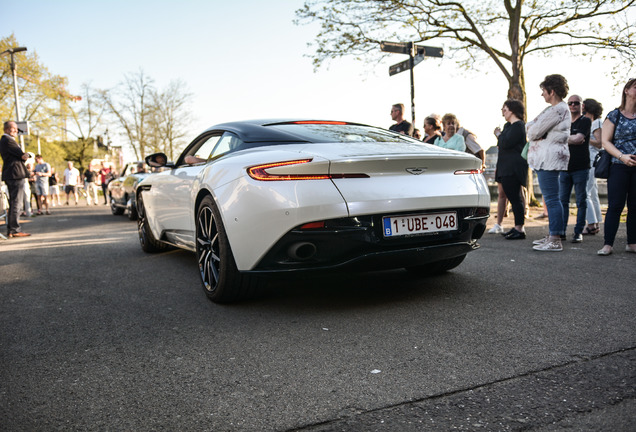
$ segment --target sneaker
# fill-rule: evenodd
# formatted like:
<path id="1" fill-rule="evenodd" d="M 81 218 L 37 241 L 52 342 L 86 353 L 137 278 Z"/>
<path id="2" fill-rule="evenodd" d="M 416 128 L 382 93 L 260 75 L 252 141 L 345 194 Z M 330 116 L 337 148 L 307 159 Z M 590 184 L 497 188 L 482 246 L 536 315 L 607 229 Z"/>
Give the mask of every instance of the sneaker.
<path id="1" fill-rule="evenodd" d="M 509 235 L 510 234 L 514 233 L 517 230 L 514 227 L 512 228 L 508 231 L 501 233 L 504 237 Z"/>
<path id="2" fill-rule="evenodd" d="M 488 232 L 488 233 L 493 234 L 503 234 L 504 232 L 504 231 L 503 227 L 498 224 L 495 224 Z"/>
<path id="3" fill-rule="evenodd" d="M 512 232 L 511 232 L 505 236 L 505 239 L 509 240 L 513 240 L 526 239 L 526 235 L 525 231 L 519 231 L 514 228 L 513 228 Z"/>
<path id="4" fill-rule="evenodd" d="M 574 235 L 571 241 L 573 243 L 582 243 L 583 239 L 583 238 L 582 234 L 574 234 Z"/>
<path id="5" fill-rule="evenodd" d="M 546 236 L 541 239 L 533 241 L 533 245 L 541 245 L 548 241 L 549 237 L 550 236 Z"/>
<path id="6" fill-rule="evenodd" d="M 559 239 L 555 241 L 546 241 L 545 243 L 538 245 L 536 245 L 532 248 L 535 250 L 542 251 L 562 251 L 563 249 L 562 245 Z"/>

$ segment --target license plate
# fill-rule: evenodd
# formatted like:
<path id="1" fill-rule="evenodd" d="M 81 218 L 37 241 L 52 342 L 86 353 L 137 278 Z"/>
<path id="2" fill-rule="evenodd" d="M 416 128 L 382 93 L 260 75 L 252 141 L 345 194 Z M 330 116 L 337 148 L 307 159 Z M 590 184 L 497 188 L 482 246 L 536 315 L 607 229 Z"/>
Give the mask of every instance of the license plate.
<path id="1" fill-rule="evenodd" d="M 383 217 L 384 237 L 395 237 L 412 235 L 456 230 L 458 225 L 456 212 L 444 212 L 442 213 L 434 213 L 415 215 L 408 215 L 393 217 Z"/>

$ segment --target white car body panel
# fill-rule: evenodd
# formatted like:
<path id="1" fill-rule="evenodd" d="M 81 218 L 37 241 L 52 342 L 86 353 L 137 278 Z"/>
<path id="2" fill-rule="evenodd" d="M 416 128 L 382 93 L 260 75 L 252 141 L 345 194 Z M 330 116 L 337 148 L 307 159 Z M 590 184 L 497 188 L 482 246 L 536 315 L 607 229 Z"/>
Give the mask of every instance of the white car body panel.
<path id="1" fill-rule="evenodd" d="M 151 229 L 155 237 L 194 250 L 196 207 L 196 199 L 201 190 L 212 195 L 220 211 L 238 270 L 245 271 L 253 269 L 274 243 L 293 228 L 308 222 L 359 215 L 381 214 L 455 207 L 489 207 L 490 198 L 486 182 L 481 174 L 454 174 L 449 171 L 449 166 L 465 169 L 480 169 L 481 161 L 469 154 L 450 151 L 424 144 L 396 143 L 319 143 L 315 144 L 290 144 L 254 148 L 231 153 L 211 163 L 177 168 L 150 176 L 143 181 L 143 199 Z M 264 163 L 306 159 L 312 159 L 311 163 L 267 169 L 270 174 L 283 174 L 287 172 L 312 174 L 339 173 L 367 173 L 370 178 L 339 178 L 327 180 L 260 181 L 247 176 L 247 168 Z M 423 172 L 418 175 L 408 173 L 407 168 L 423 168 Z"/>

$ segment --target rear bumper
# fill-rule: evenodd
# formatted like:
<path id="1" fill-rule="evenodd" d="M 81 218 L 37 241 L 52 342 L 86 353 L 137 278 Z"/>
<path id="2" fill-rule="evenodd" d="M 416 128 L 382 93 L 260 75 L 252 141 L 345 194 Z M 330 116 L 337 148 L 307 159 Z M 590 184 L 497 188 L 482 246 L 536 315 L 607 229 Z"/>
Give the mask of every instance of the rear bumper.
<path id="1" fill-rule="evenodd" d="M 479 248 L 477 241 L 483 235 L 489 215 L 489 208 L 461 208 L 459 209 L 438 209 L 434 211 L 456 211 L 459 219 L 459 229 L 455 231 L 387 239 L 382 236 L 382 215 L 373 215 L 327 221 L 326 228 L 314 229 L 305 229 L 295 228 L 282 237 L 268 252 L 260 262 L 249 272 L 259 274 L 334 270 L 351 270 L 360 271 L 399 268 L 420 265 L 461 256 Z"/>

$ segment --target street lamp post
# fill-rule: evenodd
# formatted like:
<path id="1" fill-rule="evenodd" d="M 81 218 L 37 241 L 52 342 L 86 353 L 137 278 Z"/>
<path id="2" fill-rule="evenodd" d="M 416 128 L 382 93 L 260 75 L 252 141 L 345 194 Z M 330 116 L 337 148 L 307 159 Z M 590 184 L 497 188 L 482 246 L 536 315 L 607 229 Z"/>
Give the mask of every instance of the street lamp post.
<path id="1" fill-rule="evenodd" d="M 17 75 L 14 54 L 18 52 L 26 51 L 28 49 L 25 47 L 16 47 L 14 48 L 10 48 L 1 53 L 0 55 L 10 54 L 11 58 L 11 67 L 13 78 L 14 95 L 15 99 L 16 117 L 16 121 L 19 122 L 20 120 L 20 111 L 18 94 L 17 83 Z M 22 135 L 20 135 L 20 144 L 23 151 L 24 151 L 24 140 Z"/>

